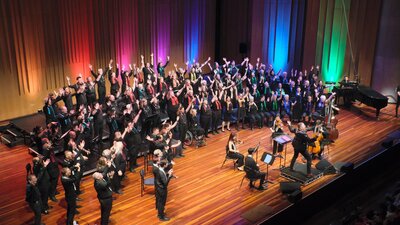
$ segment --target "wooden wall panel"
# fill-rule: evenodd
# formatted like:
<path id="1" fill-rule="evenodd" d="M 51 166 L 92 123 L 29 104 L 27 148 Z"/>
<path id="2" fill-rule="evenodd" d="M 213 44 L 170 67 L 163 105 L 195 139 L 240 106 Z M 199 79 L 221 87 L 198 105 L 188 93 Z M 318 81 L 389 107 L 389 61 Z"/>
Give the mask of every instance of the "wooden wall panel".
<path id="1" fill-rule="evenodd" d="M 197 60 L 204 60 L 209 56 L 214 57 L 215 1 L 211 0 L 193 0 L 189 1 L 179 0 L 142 1 L 136 0 L 122 0 L 118 1 L 108 0 L 40 0 L 36 1 L 24 0 L 5 0 L 0 2 L 0 46 L 1 50 L 0 59 L 0 121 L 33 113 L 42 107 L 44 97 L 50 92 L 66 84 L 65 76 L 76 77 L 80 72 L 85 77 L 90 75 L 88 67 L 89 62 L 96 68 L 106 66 L 111 58 L 120 64 L 139 63 L 140 55 L 144 54 L 148 62 L 151 52 L 155 52 L 155 61 L 159 56 L 164 58 L 169 54 L 174 62 L 182 65 L 188 59 L 184 59 L 191 46 L 198 46 L 198 50 L 191 57 Z M 197 31 L 188 38 L 185 29 Z M 185 18 L 193 15 L 197 15 L 191 19 Z"/>

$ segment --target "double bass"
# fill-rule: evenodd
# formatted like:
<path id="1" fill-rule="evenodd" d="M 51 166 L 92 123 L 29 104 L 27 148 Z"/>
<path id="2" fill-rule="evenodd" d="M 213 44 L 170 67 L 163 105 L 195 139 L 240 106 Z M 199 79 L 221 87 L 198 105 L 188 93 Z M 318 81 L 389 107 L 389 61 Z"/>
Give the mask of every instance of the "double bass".
<path id="1" fill-rule="evenodd" d="M 339 111 L 339 109 L 333 105 L 334 100 L 332 99 L 336 94 L 337 93 L 332 93 L 332 94 L 329 98 L 329 100 L 328 105 L 326 109 L 327 111 L 325 119 L 325 125 L 328 135 L 328 139 L 333 141 L 339 138 L 339 132 L 336 126 L 338 122 L 338 120 L 335 116 L 333 110 Z"/>

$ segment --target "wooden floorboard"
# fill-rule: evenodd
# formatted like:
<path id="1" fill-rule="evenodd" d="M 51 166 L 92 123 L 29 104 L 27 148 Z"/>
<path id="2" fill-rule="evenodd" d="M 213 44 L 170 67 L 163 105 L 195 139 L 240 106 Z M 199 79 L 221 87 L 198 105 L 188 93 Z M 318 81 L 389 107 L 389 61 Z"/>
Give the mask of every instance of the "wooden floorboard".
<path id="1" fill-rule="evenodd" d="M 167 224 L 252 224 L 241 217 L 243 213 L 259 205 L 264 204 L 271 206 L 275 213 L 291 205 L 279 191 L 279 181 L 283 181 L 277 170 L 271 170 L 279 165 L 278 160 L 270 169 L 270 178 L 276 182 L 262 192 L 248 189 L 248 182 L 244 181 L 242 188 L 238 189 L 244 173 L 232 169 L 232 161 L 227 162 L 223 168 L 221 167 L 225 154 L 225 146 L 229 133 L 225 132 L 215 136 L 208 140 L 208 145 L 199 149 L 189 148 L 185 151 L 186 158 L 176 159 L 175 172 L 179 178 L 170 181 L 166 213 L 171 219 Z M 381 140 L 395 130 L 399 129 L 400 120 L 393 117 L 394 105 L 390 105 L 381 111 L 380 120 L 374 120 L 374 109 L 363 106 L 353 107 L 351 111 L 342 110 L 338 116 L 339 122 L 338 127 L 340 134 L 339 139 L 330 147 L 329 162 L 348 161 L 359 164 L 378 153 Z M 25 187 L 25 164 L 33 158 L 28 154 L 26 146 L 18 146 L 10 148 L 0 144 L 0 224 L 31 224 L 34 215 L 24 201 Z M 140 177 L 138 173 L 128 173 L 127 178 L 124 182 L 123 195 L 116 195 L 117 199 L 114 202 L 111 217 L 111 224 L 158 224 L 153 188 L 146 188 L 146 194 L 140 198 Z M 84 177 L 81 188 L 86 192 L 82 196 L 84 202 L 77 202 L 83 206 L 78 210 L 82 213 L 76 216 L 76 220 L 81 224 L 99 224 L 100 214 L 100 209 L 91 177 Z M 270 133 L 268 128 L 252 130 L 241 130 L 238 137 L 245 142 L 238 149 L 245 154 L 248 148 L 254 146 L 261 142 L 260 150 L 271 152 Z M 58 190 L 62 193 L 56 197 L 61 200 L 57 203 L 49 202 L 52 207 L 49 215 L 43 215 L 43 221 L 47 224 L 65 224 L 66 208 L 63 189 L 59 182 Z M 336 178 L 332 175 L 324 177 L 309 185 L 302 188 L 304 197 L 309 195 Z M 288 155 L 286 161 L 288 166 L 294 149 L 288 145 Z M 261 165 L 262 170 L 266 170 L 266 165 Z"/>

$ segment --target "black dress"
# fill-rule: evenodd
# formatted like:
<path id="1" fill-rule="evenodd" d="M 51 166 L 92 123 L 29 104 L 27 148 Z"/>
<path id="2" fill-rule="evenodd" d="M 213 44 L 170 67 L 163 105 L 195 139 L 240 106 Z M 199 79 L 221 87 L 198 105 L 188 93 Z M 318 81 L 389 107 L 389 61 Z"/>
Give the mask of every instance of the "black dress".
<path id="1" fill-rule="evenodd" d="M 231 120 L 233 110 L 233 106 L 232 102 L 228 103 L 229 102 L 224 103 L 226 104 L 226 110 L 224 116 L 224 122 L 230 122 Z"/>

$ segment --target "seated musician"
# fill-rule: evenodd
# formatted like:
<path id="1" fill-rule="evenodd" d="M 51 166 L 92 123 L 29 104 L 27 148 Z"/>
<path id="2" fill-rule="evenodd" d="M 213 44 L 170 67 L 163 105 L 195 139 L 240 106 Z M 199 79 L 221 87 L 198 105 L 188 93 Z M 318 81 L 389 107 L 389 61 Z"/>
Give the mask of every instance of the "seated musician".
<path id="1" fill-rule="evenodd" d="M 259 185 L 258 190 L 264 190 L 263 184 L 265 179 L 266 173 L 262 172 L 260 172 L 260 170 L 258 166 L 253 158 L 253 154 L 255 151 L 255 149 L 253 148 L 249 148 L 248 150 L 248 154 L 245 161 L 245 167 L 244 167 L 246 174 L 247 177 L 251 180 L 249 186 L 250 184 L 250 188 L 254 188 L 255 187 L 253 183 L 254 181 L 259 179 L 260 181 Z"/>
<path id="2" fill-rule="evenodd" d="M 340 86 L 341 90 L 343 88 L 349 87 L 349 85 L 350 81 L 348 76 L 345 76 L 343 80 L 340 82 Z M 345 94 L 342 95 L 344 104 L 345 107 L 350 107 L 351 103 L 351 99 Z"/>
<path id="3" fill-rule="evenodd" d="M 236 163 L 238 170 L 244 171 L 243 170 L 244 161 L 244 157 L 238 150 L 236 144 L 240 142 L 239 141 L 237 138 L 237 134 L 235 133 L 231 133 L 226 147 L 227 151 L 227 155 L 231 158 L 237 159 Z"/>
<path id="4" fill-rule="evenodd" d="M 283 123 L 281 119 L 280 118 L 279 113 L 275 118 L 272 128 L 270 128 L 272 132 L 271 137 L 272 139 L 283 134 L 284 134 L 283 127 Z M 274 140 L 273 141 L 273 153 L 275 156 L 278 152 L 282 152 L 283 150 L 283 145 L 282 145 L 278 143 Z"/>

